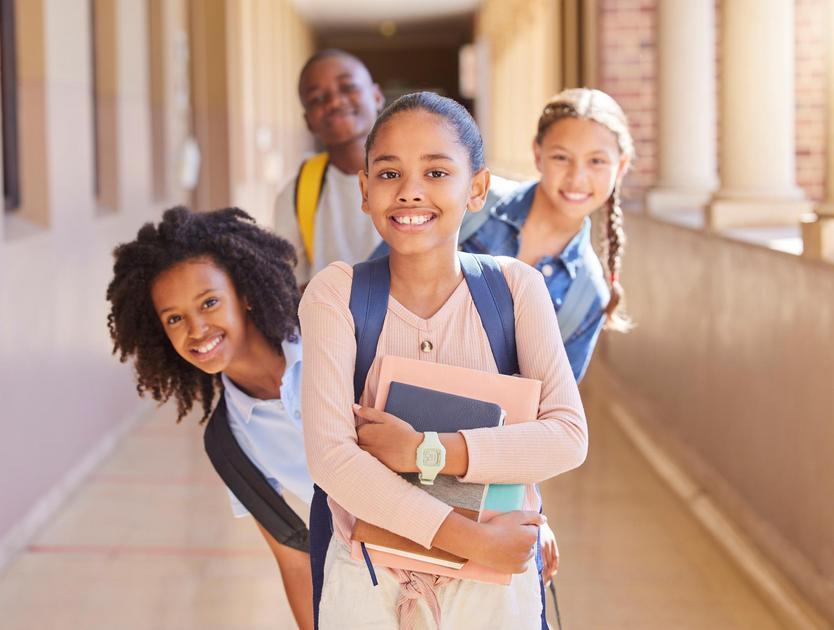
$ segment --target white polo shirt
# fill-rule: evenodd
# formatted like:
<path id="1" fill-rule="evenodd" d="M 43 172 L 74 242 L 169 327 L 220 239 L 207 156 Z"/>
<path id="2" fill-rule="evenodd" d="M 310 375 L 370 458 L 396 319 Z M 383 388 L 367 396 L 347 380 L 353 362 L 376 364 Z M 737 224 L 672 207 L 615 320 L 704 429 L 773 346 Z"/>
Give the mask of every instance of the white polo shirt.
<path id="1" fill-rule="evenodd" d="M 225 374 L 221 374 L 230 427 L 239 445 L 250 460 L 264 475 L 272 487 L 280 493 L 285 488 L 309 506 L 313 495 L 313 483 L 306 463 L 301 416 L 301 368 L 302 348 L 300 340 L 296 342 L 283 341 L 282 348 L 287 363 L 281 382 L 279 399 L 263 400 L 251 397 L 235 385 Z M 237 517 L 247 516 L 249 512 L 229 490 L 233 514 Z"/>

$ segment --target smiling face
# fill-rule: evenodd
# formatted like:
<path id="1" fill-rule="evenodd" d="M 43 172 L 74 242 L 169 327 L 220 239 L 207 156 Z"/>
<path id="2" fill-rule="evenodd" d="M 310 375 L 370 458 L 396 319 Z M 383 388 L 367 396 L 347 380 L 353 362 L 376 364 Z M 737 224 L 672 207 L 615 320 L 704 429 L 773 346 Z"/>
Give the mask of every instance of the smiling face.
<path id="1" fill-rule="evenodd" d="M 453 127 L 443 117 L 418 109 L 395 114 L 379 129 L 367 157 L 368 173 L 360 172 L 363 211 L 369 214 L 379 232 L 392 250 L 400 254 L 424 253 L 438 247 L 449 246 L 456 248 L 457 236 L 465 209 L 479 210 L 483 205 L 488 187 L 489 175 L 485 168 L 473 175 L 470 165 L 468 152 L 459 142 Z"/>
<path id="2" fill-rule="evenodd" d="M 369 132 L 384 101 L 378 86 L 372 80 L 366 67 L 352 57 L 338 54 L 324 57 L 307 68 L 300 80 L 299 92 L 308 128 L 327 148 L 364 140 Z"/>
<path id="3" fill-rule="evenodd" d="M 230 276 L 210 259 L 201 257 L 187 260 L 172 266 L 158 275 L 151 286 L 152 303 L 166 334 L 173 347 L 181 357 L 202 371 L 213 374 L 226 370 L 245 345 L 253 325 L 246 315 L 246 304 L 237 292 Z"/>
<path id="4" fill-rule="evenodd" d="M 601 124 L 588 119 L 568 117 L 553 123 L 546 131 L 540 144 L 534 140 L 533 147 L 537 169 L 541 174 L 539 188 L 554 209 L 570 217 L 580 219 L 590 214 L 606 202 L 626 171 L 628 157 L 621 155 L 615 134 Z"/>

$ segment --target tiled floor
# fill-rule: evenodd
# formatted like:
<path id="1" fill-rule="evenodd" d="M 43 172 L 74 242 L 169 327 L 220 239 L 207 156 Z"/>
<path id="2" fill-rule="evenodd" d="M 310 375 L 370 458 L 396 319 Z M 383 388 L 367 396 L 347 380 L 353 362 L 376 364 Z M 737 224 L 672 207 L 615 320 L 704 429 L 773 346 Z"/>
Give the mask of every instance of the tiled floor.
<path id="1" fill-rule="evenodd" d="M 192 421 L 176 427 L 169 412 L 161 411 L 130 434 L 54 520 L 0 578 L 0 627 L 7 630 L 212 630 L 292 628 L 291 618 L 274 562 L 251 521 L 231 518 L 225 493 L 202 452 L 201 429 Z M 654 475 L 606 415 L 605 402 L 591 393 L 585 398 L 591 426 L 591 455 L 582 469 L 544 485 L 545 507 L 559 539 L 562 561 L 557 587 L 565 629 L 715 630 L 780 628 L 771 613 L 677 500 Z"/>

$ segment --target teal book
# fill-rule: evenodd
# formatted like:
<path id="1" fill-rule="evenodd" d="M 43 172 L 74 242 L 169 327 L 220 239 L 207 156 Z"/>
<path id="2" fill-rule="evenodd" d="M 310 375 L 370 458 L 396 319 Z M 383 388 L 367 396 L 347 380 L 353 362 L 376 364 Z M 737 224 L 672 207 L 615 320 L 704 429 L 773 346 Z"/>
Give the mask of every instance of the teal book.
<path id="1" fill-rule="evenodd" d="M 517 510 L 521 510 L 523 506 L 525 493 L 525 484 L 489 484 L 487 490 L 482 509 L 499 512 L 504 512 Z"/>

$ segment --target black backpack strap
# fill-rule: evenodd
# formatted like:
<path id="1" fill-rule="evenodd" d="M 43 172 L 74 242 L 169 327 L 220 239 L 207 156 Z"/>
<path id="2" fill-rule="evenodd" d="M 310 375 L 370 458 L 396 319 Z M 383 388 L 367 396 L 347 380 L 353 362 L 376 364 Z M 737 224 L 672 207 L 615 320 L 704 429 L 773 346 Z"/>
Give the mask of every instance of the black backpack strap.
<path id="1" fill-rule="evenodd" d="M 293 511 L 283 498 L 270 484 L 258 468 L 252 463 L 238 443 L 229 426 L 225 400 L 221 399 L 211 416 L 204 433 L 204 446 L 212 465 L 225 484 L 257 521 L 278 543 L 309 553 L 308 530 L 301 518 Z"/>
<path id="2" fill-rule="evenodd" d="M 349 307 L 354 320 L 356 343 L 356 358 L 354 374 L 354 397 L 357 404 L 363 391 L 368 372 L 376 354 L 378 342 L 386 316 L 390 287 L 389 259 L 387 255 L 357 264 L 353 267 L 353 276 Z"/>
<path id="3" fill-rule="evenodd" d="M 513 375 L 519 372 L 516 347 L 513 297 L 502 271 L 494 257 L 488 255 L 459 252 L 459 257 L 465 279 L 487 335 L 496 364 L 501 374 Z"/>

